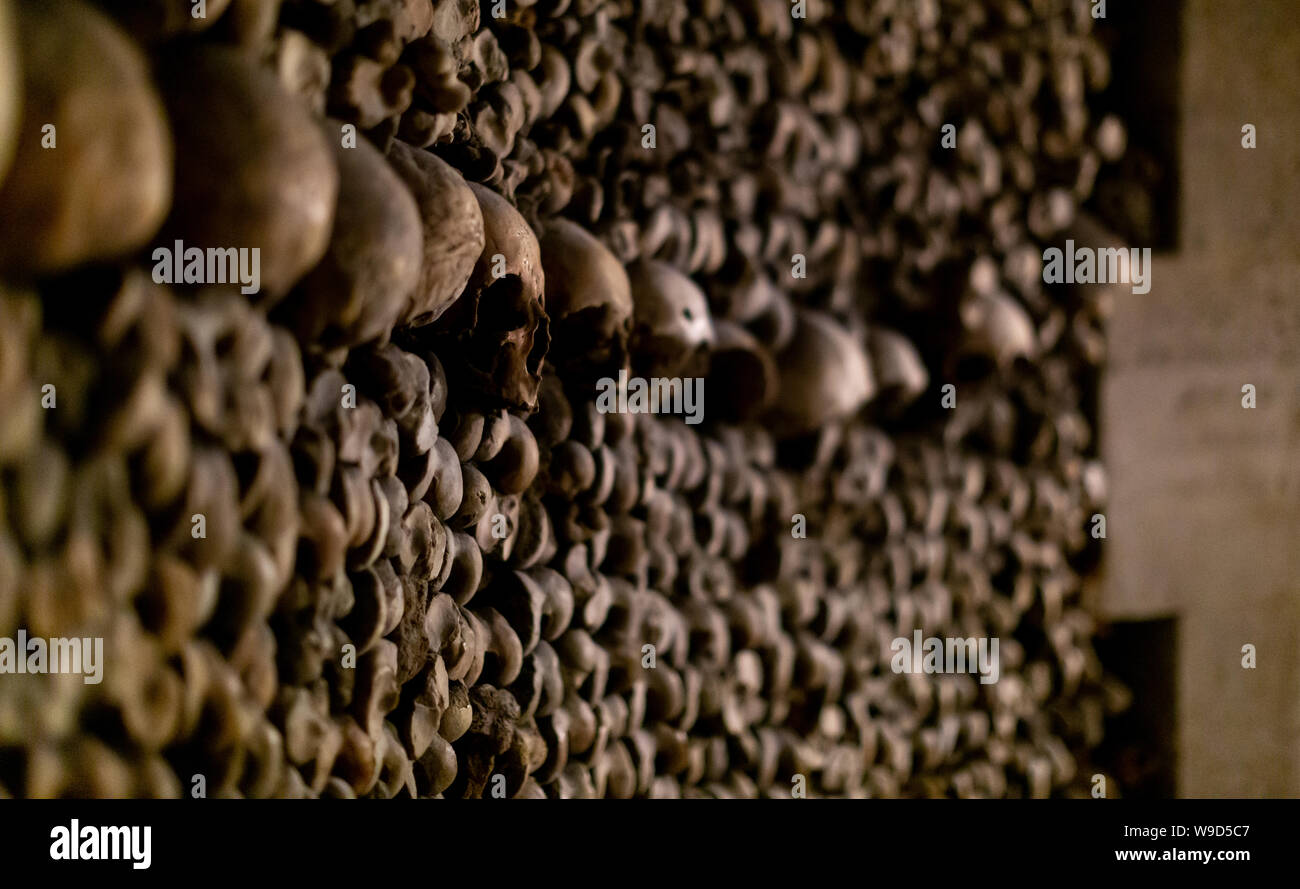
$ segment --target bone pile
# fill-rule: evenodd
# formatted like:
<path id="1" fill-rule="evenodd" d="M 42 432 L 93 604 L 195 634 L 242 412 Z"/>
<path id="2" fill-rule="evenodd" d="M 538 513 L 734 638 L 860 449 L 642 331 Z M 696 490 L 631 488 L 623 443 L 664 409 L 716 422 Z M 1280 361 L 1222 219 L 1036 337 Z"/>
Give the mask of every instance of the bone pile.
<path id="1" fill-rule="evenodd" d="M 1088 524 L 1106 498 L 1089 403 L 1104 353 L 1105 288 L 1044 288 L 1041 248 L 1093 222 L 1080 212 L 1101 167 L 1124 156 L 1123 124 L 1089 112 L 1088 95 L 1106 86 L 1109 68 L 1083 0 L 502 0 L 210 0 L 199 19 L 190 0 L 0 0 L 0 637 L 104 638 L 103 682 L 66 675 L 0 675 L 0 796 L 335 797 L 995 797 L 1087 795 L 1105 719 L 1126 697 L 1098 662 L 1080 580 L 1098 558 Z M 598 411 L 596 383 L 624 369 L 646 377 L 705 377 L 704 419 Z M 999 638 L 1000 677 L 893 672 L 891 641 L 924 636 Z M 260 288 L 155 279 L 155 248 L 260 248 Z"/>

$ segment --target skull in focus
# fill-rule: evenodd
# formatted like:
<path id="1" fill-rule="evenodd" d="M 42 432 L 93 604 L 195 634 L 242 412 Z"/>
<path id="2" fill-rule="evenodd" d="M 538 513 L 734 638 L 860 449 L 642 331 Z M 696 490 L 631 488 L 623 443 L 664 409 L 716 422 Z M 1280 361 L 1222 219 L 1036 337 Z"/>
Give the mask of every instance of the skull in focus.
<path id="1" fill-rule="evenodd" d="M 460 338 L 458 345 L 464 352 L 469 378 L 464 382 L 514 408 L 531 412 L 536 406 L 543 362 L 550 344 L 549 319 L 545 311 L 544 276 L 537 237 L 522 216 L 504 197 L 478 183 L 469 183 L 483 215 L 484 246 L 463 293 L 447 313 L 439 328 Z"/>
<path id="2" fill-rule="evenodd" d="M 613 374 L 625 366 L 633 304 L 628 276 L 619 260 L 601 241 L 577 224 L 565 219 L 558 219 L 547 224 L 543 231 L 540 244 L 549 288 L 549 307 L 557 353 L 563 357 L 562 373 L 593 378 Z"/>

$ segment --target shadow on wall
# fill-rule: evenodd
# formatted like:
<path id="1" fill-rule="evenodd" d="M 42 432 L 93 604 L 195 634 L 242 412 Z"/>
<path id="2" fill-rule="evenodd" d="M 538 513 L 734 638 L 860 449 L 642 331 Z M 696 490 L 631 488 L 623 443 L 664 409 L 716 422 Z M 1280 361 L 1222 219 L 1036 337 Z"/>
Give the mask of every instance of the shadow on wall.
<path id="1" fill-rule="evenodd" d="M 1133 694 L 1133 703 L 1124 713 L 1108 721 L 1105 740 L 1095 753 L 1095 761 L 1117 780 L 1120 787 L 1108 790 L 1108 795 L 1129 798 L 1171 798 L 1176 794 L 1177 756 L 1176 744 L 1177 706 L 1177 619 L 1116 622 L 1102 631 L 1095 643 L 1098 654 L 1107 669 L 1121 680 Z"/>
<path id="2" fill-rule="evenodd" d="M 1097 107 L 1123 118 L 1128 129 L 1128 150 L 1119 165 L 1102 171 L 1088 208 L 1126 243 L 1149 246 L 1156 252 L 1170 252 L 1178 249 L 1180 205 L 1179 150 L 1181 127 L 1180 93 L 1183 58 L 1183 5 L 1181 0 L 1113 0 L 1108 4 L 1106 19 L 1099 21 L 1096 34 L 1111 56 L 1111 78 L 1108 88 L 1097 97 Z"/>

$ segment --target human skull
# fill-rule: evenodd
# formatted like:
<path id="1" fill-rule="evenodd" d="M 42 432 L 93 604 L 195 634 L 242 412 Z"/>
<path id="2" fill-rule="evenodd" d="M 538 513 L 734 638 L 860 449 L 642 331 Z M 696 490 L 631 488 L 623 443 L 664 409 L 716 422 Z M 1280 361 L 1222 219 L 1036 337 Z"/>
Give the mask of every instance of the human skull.
<path id="1" fill-rule="evenodd" d="M 553 322 L 556 351 L 565 357 L 566 365 L 561 371 L 588 372 L 600 377 L 624 367 L 633 307 L 630 283 L 626 272 L 612 252 L 578 224 L 559 218 L 548 224 L 542 232 L 540 247 L 548 285 L 549 314 Z"/>
<path id="2" fill-rule="evenodd" d="M 483 218 L 484 246 L 467 282 L 463 295 L 448 312 L 440 328 L 464 337 L 459 344 L 465 351 L 470 384 L 516 408 L 529 411 L 536 407 L 542 367 L 550 341 L 549 320 L 545 311 L 544 275 L 537 237 L 519 212 L 503 197 L 483 185 L 469 183 Z"/>
<path id="3" fill-rule="evenodd" d="M 301 340 L 328 349 L 351 346 L 385 337 L 405 310 L 420 277 L 423 236 L 421 216 L 410 192 L 379 151 L 363 139 L 354 147 L 344 148 L 333 138 L 332 145 L 339 172 L 339 194 L 329 246 L 323 258 L 278 308 L 276 317 L 294 330 Z M 330 123 L 336 133 L 340 124 Z"/>
<path id="4" fill-rule="evenodd" d="M 1032 359 L 1036 353 L 1037 337 L 1034 325 L 1027 312 L 1014 298 L 1001 290 L 986 294 L 968 294 L 959 309 L 964 336 L 956 355 L 959 365 L 969 368 L 974 366 L 971 361 L 986 362 L 1004 371 L 1018 359 Z"/>
<path id="5" fill-rule="evenodd" d="M 820 311 L 798 310 L 795 332 L 788 346 L 778 357 L 780 389 L 771 417 L 774 431 L 780 436 L 796 436 L 812 432 L 828 423 L 851 416 L 876 393 L 876 383 L 865 351 L 860 343 L 831 316 Z"/>
<path id="6" fill-rule="evenodd" d="M 713 410 L 725 421 L 740 421 L 752 419 L 771 405 L 779 387 L 777 367 L 768 349 L 742 326 L 724 319 L 715 322 L 715 340 L 710 349 L 708 376 L 709 383 L 728 393 L 728 398 L 714 402 Z"/>
<path id="7" fill-rule="evenodd" d="M 434 322 L 454 303 L 464 290 L 477 260 L 483 252 L 484 234 L 482 215 L 474 195 L 459 172 L 432 153 L 395 141 L 389 151 L 389 160 L 394 170 L 411 191 L 421 215 L 424 237 L 421 276 L 401 321 L 410 326 L 417 327 Z"/>
<path id="8" fill-rule="evenodd" d="M 923 394 L 929 383 L 929 376 L 924 363 L 911 341 L 896 331 L 882 327 L 874 327 L 868 335 L 868 344 L 873 370 L 876 378 L 884 408 L 888 411 L 901 411 Z"/>
<path id="9" fill-rule="evenodd" d="M 175 238 L 194 245 L 247 246 L 260 249 L 260 304 L 268 306 L 279 301 L 324 255 L 329 246 L 339 188 L 339 174 L 329 140 L 312 114 L 266 70 L 239 50 L 211 45 L 179 57 L 168 57 L 159 77 L 175 142 L 175 189 L 171 215 L 157 242 L 168 247 Z"/>
<path id="10" fill-rule="evenodd" d="M 639 371 L 656 376 L 673 377 L 683 370 L 694 371 L 701 368 L 716 337 L 705 295 L 691 279 L 671 265 L 661 261 L 647 260 L 636 263 L 629 271 L 634 307 L 632 338 L 633 361 Z"/>
<path id="11" fill-rule="evenodd" d="M 174 155 L 172 135 L 146 59 L 134 42 L 104 15 L 85 5 L 66 3 L 5 3 L 0 10 L 0 214 L 4 231 L 0 241 L 0 267 L 21 277 L 59 273 L 83 263 L 114 260 L 140 249 L 156 233 L 172 204 L 173 168 L 180 175 L 181 159 Z M 42 148 L 45 125 L 57 130 L 57 150 Z"/>

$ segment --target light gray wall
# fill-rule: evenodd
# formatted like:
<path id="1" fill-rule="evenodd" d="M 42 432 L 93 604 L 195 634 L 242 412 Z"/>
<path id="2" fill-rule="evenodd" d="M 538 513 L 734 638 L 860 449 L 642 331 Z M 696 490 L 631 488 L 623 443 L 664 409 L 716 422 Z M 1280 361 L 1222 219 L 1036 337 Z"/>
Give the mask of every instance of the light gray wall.
<path id="1" fill-rule="evenodd" d="M 1300 208 L 1300 7 L 1290 0 L 1246 0 L 1240 3 L 1193 1 L 1185 5 L 1183 32 L 1180 237 L 1178 252 L 1156 258 L 1151 293 L 1119 298 L 1109 327 L 1110 361 L 1102 393 L 1102 447 L 1111 475 L 1107 549 L 1099 595 L 1103 612 L 1115 618 L 1179 617 L 1178 731 L 1180 796 L 1300 796 Z M 1244 150 L 1240 144 L 1243 123 L 1258 127 L 1258 149 Z M 1258 669 L 1241 668 L 1241 646 L 1257 646 Z M 1241 386 L 1256 385 L 1258 409 L 1243 410 Z"/>

